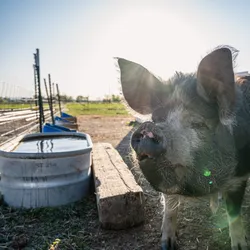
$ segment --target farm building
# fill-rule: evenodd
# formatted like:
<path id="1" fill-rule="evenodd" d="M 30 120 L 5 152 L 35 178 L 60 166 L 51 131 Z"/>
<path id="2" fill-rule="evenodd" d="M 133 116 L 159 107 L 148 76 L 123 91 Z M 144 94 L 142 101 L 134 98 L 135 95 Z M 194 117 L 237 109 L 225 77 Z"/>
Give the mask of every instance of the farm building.
<path id="1" fill-rule="evenodd" d="M 250 76 L 250 75 L 248 71 L 241 71 L 243 72 L 239 72 L 235 73 L 235 78 L 240 77 L 246 76 Z"/>

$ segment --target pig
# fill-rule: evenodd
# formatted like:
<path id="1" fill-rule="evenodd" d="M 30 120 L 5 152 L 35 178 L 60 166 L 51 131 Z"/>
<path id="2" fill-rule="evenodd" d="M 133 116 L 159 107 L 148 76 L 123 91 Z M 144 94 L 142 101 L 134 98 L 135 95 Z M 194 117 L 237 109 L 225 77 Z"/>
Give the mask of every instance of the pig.
<path id="1" fill-rule="evenodd" d="M 216 210 L 218 193 L 222 196 L 226 206 L 232 250 L 247 250 L 246 235 L 241 215 L 241 208 L 250 171 L 250 81 L 248 77 L 235 79 L 234 70 L 234 62 L 238 51 L 231 46 L 219 46 L 205 56 L 198 65 L 197 71 L 191 74 L 177 73 L 169 80 L 165 81 L 155 75 L 141 65 L 122 58 L 116 58 L 120 76 L 121 89 L 127 105 L 138 114 L 150 117 L 138 127 L 133 133 L 130 144 L 135 154 L 143 174 L 147 180 L 155 190 L 163 194 L 164 198 L 164 211 L 162 223 L 162 234 L 161 243 L 163 250 L 177 250 L 177 215 L 179 203 L 185 199 L 204 198 L 211 198 L 212 207 Z"/>

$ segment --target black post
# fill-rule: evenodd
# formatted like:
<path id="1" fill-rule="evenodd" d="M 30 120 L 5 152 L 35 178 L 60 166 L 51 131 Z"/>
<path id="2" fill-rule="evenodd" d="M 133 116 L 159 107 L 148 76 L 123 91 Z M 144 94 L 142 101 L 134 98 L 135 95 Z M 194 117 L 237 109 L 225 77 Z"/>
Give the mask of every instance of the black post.
<path id="1" fill-rule="evenodd" d="M 36 70 L 36 66 L 37 65 L 33 64 L 34 74 L 34 85 L 35 93 L 34 97 L 35 101 L 35 108 L 39 107 L 38 106 L 38 102 L 37 87 L 37 79 Z M 35 109 L 36 111 L 36 119 L 38 119 L 38 114 L 37 109 Z M 34 57 L 35 59 L 35 55 L 34 53 Z"/>
<path id="2" fill-rule="evenodd" d="M 60 94 L 58 84 L 56 84 L 57 91 L 58 101 L 59 105 L 60 117 L 62 114 L 60 113 L 62 113 L 61 109 L 61 105 Z"/>
<path id="3" fill-rule="evenodd" d="M 50 99 L 50 103 L 51 113 L 52 123 L 54 126 L 55 122 L 53 114 L 53 102 L 52 93 L 51 78 L 49 73 L 48 75 L 49 81 L 49 85 Z"/>
<path id="4" fill-rule="evenodd" d="M 40 66 L 39 49 L 36 49 L 36 54 L 34 54 L 35 58 L 35 64 L 37 76 L 38 95 L 39 109 L 39 122 L 40 134 L 42 131 L 42 126 L 44 121 L 43 106 L 42 95 L 41 91 L 40 76 Z"/>
<path id="5" fill-rule="evenodd" d="M 33 65 L 34 73 L 34 82 L 35 96 L 34 94 L 35 102 L 35 106 L 38 106 L 37 93 L 37 84 L 36 79 L 37 81 L 36 76 L 36 65 Z"/>
<path id="6" fill-rule="evenodd" d="M 53 120 L 53 113 L 51 109 L 51 105 L 50 98 L 48 91 L 47 84 L 46 83 L 46 79 L 44 79 L 44 83 L 47 97 L 49 107 L 51 115 L 52 122 Z"/>
<path id="7" fill-rule="evenodd" d="M 55 86 L 54 85 L 56 84 L 52 83 L 52 89 L 53 93 L 52 91 L 53 94 L 52 95 L 54 100 L 55 98 L 54 99 L 55 95 Z"/>
<path id="8" fill-rule="evenodd" d="M 47 86 L 45 77 L 44 80 L 45 89 L 46 93 L 49 106 L 49 110 L 50 108 L 50 99 Z"/>

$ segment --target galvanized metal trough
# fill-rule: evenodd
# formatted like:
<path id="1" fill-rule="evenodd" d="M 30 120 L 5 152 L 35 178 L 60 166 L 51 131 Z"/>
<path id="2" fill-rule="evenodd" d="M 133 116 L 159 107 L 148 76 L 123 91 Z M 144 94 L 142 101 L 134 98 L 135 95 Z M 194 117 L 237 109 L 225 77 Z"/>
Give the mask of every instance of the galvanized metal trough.
<path id="1" fill-rule="evenodd" d="M 4 201 L 9 205 L 13 207 L 35 208 L 40 207 L 53 207 L 68 204 L 79 200 L 89 194 L 91 181 L 91 153 L 93 145 L 89 134 L 70 132 L 54 133 L 39 133 L 26 135 L 11 152 L 0 151 L 0 171 L 1 175 L 0 188 Z"/>

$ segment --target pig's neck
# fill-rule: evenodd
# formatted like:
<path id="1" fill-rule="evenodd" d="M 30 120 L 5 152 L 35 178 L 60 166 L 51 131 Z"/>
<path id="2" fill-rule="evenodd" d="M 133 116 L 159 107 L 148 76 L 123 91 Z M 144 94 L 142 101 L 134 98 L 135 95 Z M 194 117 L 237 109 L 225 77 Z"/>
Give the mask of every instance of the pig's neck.
<path id="1" fill-rule="evenodd" d="M 234 135 L 236 143 L 238 149 L 250 144 L 250 82 L 248 86 L 239 86 L 237 89 L 237 99 L 236 120 L 236 126 L 234 126 Z"/>

